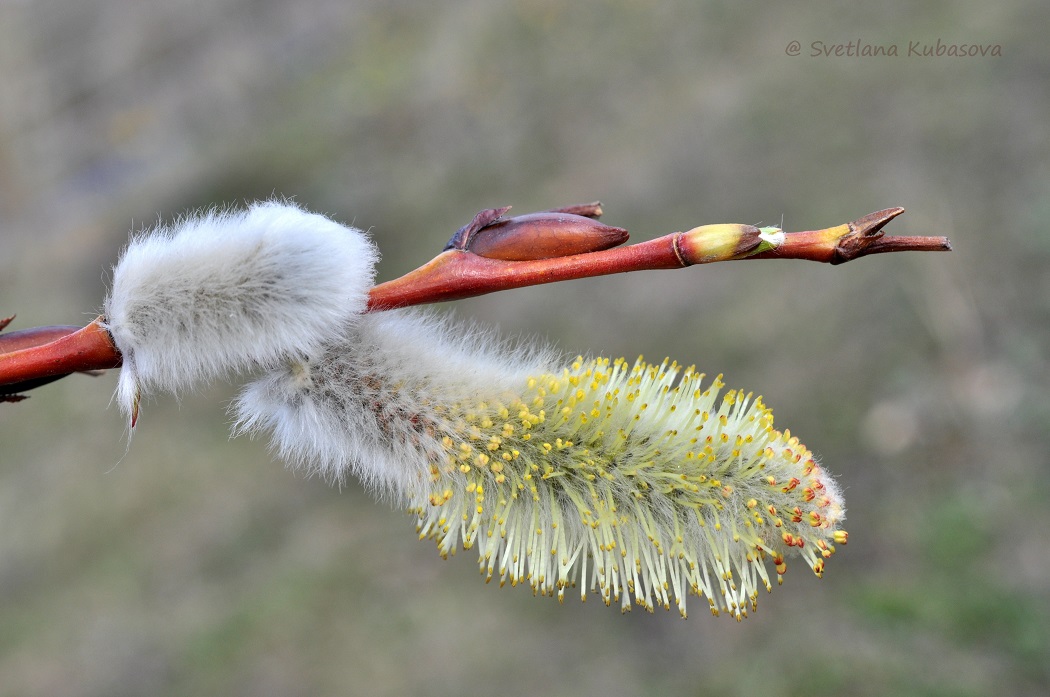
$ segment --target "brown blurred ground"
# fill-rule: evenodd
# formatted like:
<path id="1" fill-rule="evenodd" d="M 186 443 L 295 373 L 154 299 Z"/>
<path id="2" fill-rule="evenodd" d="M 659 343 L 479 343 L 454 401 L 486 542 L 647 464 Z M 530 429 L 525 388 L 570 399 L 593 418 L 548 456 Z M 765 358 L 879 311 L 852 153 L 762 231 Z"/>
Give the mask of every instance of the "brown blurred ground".
<path id="1" fill-rule="evenodd" d="M 88 321 L 101 305 L 108 271 L 129 231 L 192 208 L 280 194 L 371 231 L 383 252 L 382 280 L 425 262 L 477 209 L 512 204 L 518 213 L 601 198 L 610 224 L 628 227 L 638 239 L 712 222 L 765 223 L 798 230 L 833 225 L 894 204 L 909 209 L 890 232 L 950 235 L 952 255 L 878 257 L 839 267 L 768 261 L 596 280 L 512 292 L 458 303 L 457 314 L 497 323 L 508 333 L 542 334 L 571 351 L 678 359 L 763 393 L 782 427 L 790 427 L 840 476 L 850 509 L 850 542 L 819 581 L 797 564 L 747 622 L 670 613 L 621 615 L 595 601 L 558 603 L 482 584 L 469 551 L 446 563 L 414 537 L 411 518 L 374 502 L 354 484 L 340 491 L 284 473 L 259 441 L 228 441 L 224 411 L 232 386 L 150 403 L 127 453 L 122 420 L 108 404 L 115 376 L 70 378 L 0 410 L 0 695 L 584 694 L 1039 695 L 1050 689 L 1050 445 L 1047 350 L 1050 322 L 1050 193 L 1048 5 L 1037 2 L 927 4 L 652 2 L 336 2 L 6 0 L 0 3 L 0 314 L 19 313 L 15 327 Z M 1003 57 L 812 57 L 812 43 L 931 44 L 1000 44 Z"/>

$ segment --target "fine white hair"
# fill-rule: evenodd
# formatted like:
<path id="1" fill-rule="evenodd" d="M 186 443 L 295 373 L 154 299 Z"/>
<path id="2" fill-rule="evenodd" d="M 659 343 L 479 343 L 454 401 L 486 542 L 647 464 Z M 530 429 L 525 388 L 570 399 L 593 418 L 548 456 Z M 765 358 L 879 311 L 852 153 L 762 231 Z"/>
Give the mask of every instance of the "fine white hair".
<path id="1" fill-rule="evenodd" d="M 530 375 L 560 363 L 556 350 L 542 343 L 509 341 L 493 331 L 474 325 L 453 322 L 436 314 L 415 310 L 399 310 L 365 315 L 351 328 L 313 357 L 292 360 L 247 385 L 233 405 L 237 433 L 271 432 L 271 447 L 285 462 L 331 481 L 343 482 L 351 473 L 375 493 L 402 505 L 416 494 L 429 461 L 442 453 L 441 439 L 451 431 L 458 414 L 447 411 L 450 406 L 511 396 Z"/>
<path id="2" fill-rule="evenodd" d="M 269 201 L 252 204 L 247 210 L 215 209 L 133 236 L 114 269 L 112 289 L 104 304 L 105 323 L 124 359 L 115 398 L 124 413 L 137 414 L 139 396 L 158 389 L 177 392 L 230 373 L 258 367 L 271 367 L 290 357 L 309 355 L 354 323 L 365 309 L 378 252 L 363 233 L 287 202 Z"/>

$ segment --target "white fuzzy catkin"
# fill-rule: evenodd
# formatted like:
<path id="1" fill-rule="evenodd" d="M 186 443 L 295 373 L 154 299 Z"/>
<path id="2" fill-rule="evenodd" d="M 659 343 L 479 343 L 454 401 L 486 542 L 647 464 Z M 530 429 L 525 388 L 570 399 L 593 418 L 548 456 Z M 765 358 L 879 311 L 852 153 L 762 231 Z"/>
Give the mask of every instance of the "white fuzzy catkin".
<path id="1" fill-rule="evenodd" d="M 106 325 L 124 359 L 115 398 L 125 413 L 137 414 L 139 396 L 157 390 L 180 391 L 232 372 L 273 365 L 291 357 L 309 355 L 353 323 L 365 309 L 378 252 L 363 233 L 289 203 L 272 201 L 253 204 L 246 210 L 214 210 L 133 236 L 114 269 L 112 289 L 103 307 Z"/>
<path id="2" fill-rule="evenodd" d="M 430 428 L 431 410 L 475 400 L 481 395 L 510 395 L 526 378 L 552 362 L 553 349 L 540 344 L 512 344 L 475 325 L 458 325 L 438 316 L 414 310 L 399 310 L 364 315 L 345 335 L 309 359 L 292 360 L 245 386 L 234 405 L 238 432 L 272 431 L 272 446 L 279 457 L 310 474 L 317 474 L 331 482 L 342 482 L 352 473 L 379 497 L 388 497 L 401 506 L 408 502 L 421 477 L 427 473 L 427 453 L 440 451 L 443 431 Z"/>
<path id="3" fill-rule="evenodd" d="M 725 611 L 740 620 L 756 605 L 758 588 L 772 588 L 766 566 L 771 561 L 779 579 L 786 569 L 785 555 L 799 555 L 819 577 L 825 561 L 848 536 L 839 526 L 845 514 L 839 489 L 798 439 L 772 428 L 772 415 L 759 398 L 733 390 L 720 395 L 720 378 L 702 385 L 703 375 L 675 365 L 579 358 L 565 362 L 547 347 L 509 347 L 490 335 L 413 311 L 368 314 L 318 354 L 290 360 L 245 387 L 234 406 L 239 432 L 272 431 L 272 449 L 291 462 L 334 481 L 353 473 L 377 493 L 404 504 L 418 517 L 419 537 L 434 539 L 442 556 L 476 546 L 482 573 L 503 583 L 529 583 L 536 593 L 563 597 L 566 588 L 578 586 L 583 597 L 593 588 L 607 604 L 677 607 L 684 616 L 689 592 L 705 596 L 713 613 Z"/>

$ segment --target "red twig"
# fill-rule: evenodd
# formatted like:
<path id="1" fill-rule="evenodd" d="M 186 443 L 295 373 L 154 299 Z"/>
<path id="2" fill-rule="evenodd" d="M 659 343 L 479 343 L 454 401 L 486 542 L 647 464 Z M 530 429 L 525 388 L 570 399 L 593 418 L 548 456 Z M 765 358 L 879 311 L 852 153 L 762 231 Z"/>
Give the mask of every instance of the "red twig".
<path id="1" fill-rule="evenodd" d="M 850 223 L 827 229 L 784 234 L 779 244 L 764 243 L 759 229 L 741 225 L 712 225 L 672 234 L 635 245 L 552 258 L 507 261 L 456 249 L 444 252 L 423 266 L 397 279 L 378 285 L 371 290 L 368 308 L 372 311 L 466 298 L 502 290 L 580 278 L 643 270 L 680 268 L 697 264 L 740 259 L 791 258 L 838 264 L 871 254 L 898 251 L 950 251 L 950 243 L 946 237 L 885 237 L 881 230 L 889 221 L 904 212 L 904 208 L 892 208 L 876 212 Z M 521 237 L 528 241 L 533 233 L 525 229 Z"/>
<path id="2" fill-rule="evenodd" d="M 5 401 L 18 401 L 21 397 L 20 393 L 66 376 L 74 372 L 84 372 L 119 367 L 122 359 L 109 334 L 103 327 L 100 318 L 82 328 L 72 327 L 42 327 L 24 330 L 0 337 L 0 378 L 0 397 Z"/>
<path id="3" fill-rule="evenodd" d="M 904 211 L 900 208 L 885 209 L 843 225 L 821 230 L 789 233 L 743 225 L 710 225 L 672 234 L 635 245 L 614 247 L 626 239 L 627 231 L 597 223 L 601 207 L 596 203 L 504 219 L 506 208 L 483 211 L 452 237 L 445 251 L 426 264 L 400 278 L 375 286 L 370 292 L 368 312 L 459 299 L 514 288 L 566 280 L 648 269 L 669 269 L 735 259 L 791 258 L 838 264 L 871 254 L 902 251 L 948 251 L 952 248 L 946 237 L 885 237 L 881 228 Z M 122 359 L 100 317 L 82 329 L 71 327 L 43 327 L 0 335 L 0 400 L 13 401 L 22 398 L 18 393 L 78 371 L 89 371 L 119 367 Z M 1 331 L 11 320 L 0 320 Z"/>

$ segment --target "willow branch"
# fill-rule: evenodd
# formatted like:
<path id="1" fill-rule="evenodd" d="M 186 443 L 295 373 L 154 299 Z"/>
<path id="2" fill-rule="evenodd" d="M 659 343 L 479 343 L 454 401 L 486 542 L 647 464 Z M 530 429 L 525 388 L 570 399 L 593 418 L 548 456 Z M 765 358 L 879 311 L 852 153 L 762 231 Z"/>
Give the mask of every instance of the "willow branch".
<path id="1" fill-rule="evenodd" d="M 950 251 L 951 245 L 946 237 L 886 237 L 882 229 L 892 219 L 904 212 L 904 208 L 889 208 L 863 217 L 853 222 L 822 230 L 787 233 L 771 228 L 764 229 L 743 225 L 710 225 L 668 235 L 636 245 L 550 258 L 508 261 L 477 253 L 471 249 L 452 249 L 444 252 L 425 265 L 399 278 L 373 287 L 368 309 L 372 311 L 466 298 L 498 291 L 553 282 L 642 270 L 683 268 L 692 265 L 742 259 L 802 259 L 833 264 L 839 264 L 871 254 L 901 251 Z M 530 245 L 530 236 L 523 234 L 519 242 L 521 248 Z"/>
<path id="2" fill-rule="evenodd" d="M 445 250 L 428 263 L 399 278 L 371 288 L 367 311 L 376 311 L 466 298 L 498 291 L 560 281 L 641 270 L 681 268 L 699 264 L 748 259 L 803 259 L 836 265 L 872 254 L 905 251 L 951 251 L 947 237 L 885 237 L 883 227 L 904 210 L 890 207 L 852 222 L 821 230 L 785 233 L 777 229 L 732 224 L 703 226 L 633 245 L 617 246 L 627 239 L 627 231 L 596 222 L 602 208 L 594 203 L 504 219 L 505 208 L 483 211 L 453 236 Z M 100 317 L 85 327 L 45 327 L 0 334 L 0 401 L 16 401 L 22 392 L 72 373 L 120 367 L 122 359 Z M 0 320 L 1 331 L 11 318 Z"/>

